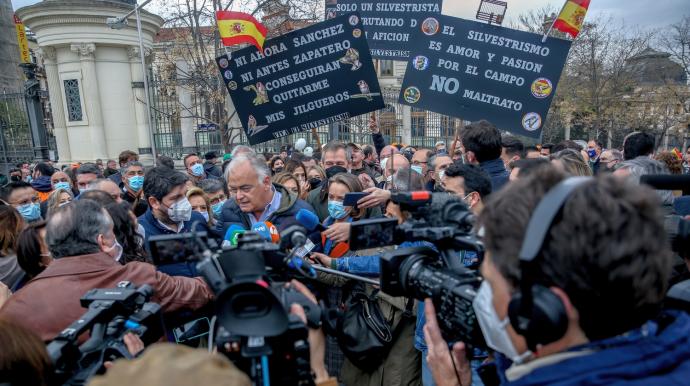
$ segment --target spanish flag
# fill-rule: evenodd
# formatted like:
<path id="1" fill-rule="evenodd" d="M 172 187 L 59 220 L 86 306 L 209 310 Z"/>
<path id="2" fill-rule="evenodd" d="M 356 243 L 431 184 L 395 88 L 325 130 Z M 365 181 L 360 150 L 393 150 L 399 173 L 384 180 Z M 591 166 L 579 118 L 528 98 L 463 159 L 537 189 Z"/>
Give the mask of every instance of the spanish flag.
<path id="1" fill-rule="evenodd" d="M 267 28 L 249 14 L 240 12 L 222 11 L 217 11 L 216 14 L 219 33 L 224 46 L 230 46 L 245 43 L 249 43 L 254 45 L 261 51 L 267 34 Z"/>
<path id="2" fill-rule="evenodd" d="M 577 37 L 582 27 L 587 10 L 591 0 L 567 0 L 558 17 L 554 23 L 553 28 L 568 34 L 575 38 Z"/>

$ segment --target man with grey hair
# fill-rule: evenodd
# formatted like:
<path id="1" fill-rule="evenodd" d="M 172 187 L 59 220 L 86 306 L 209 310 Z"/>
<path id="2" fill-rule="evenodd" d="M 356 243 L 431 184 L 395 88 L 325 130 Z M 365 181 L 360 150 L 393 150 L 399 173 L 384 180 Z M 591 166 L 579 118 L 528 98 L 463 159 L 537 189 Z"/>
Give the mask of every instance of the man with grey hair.
<path id="1" fill-rule="evenodd" d="M 109 179 L 95 179 L 97 180 L 90 181 L 86 188 L 89 190 L 99 190 L 104 192 L 111 196 L 117 203 L 121 203 L 123 200 L 121 196 L 121 191 L 118 186 L 115 182 Z"/>
<path id="2" fill-rule="evenodd" d="M 599 165 L 600 163 L 599 173 L 606 172 L 613 172 L 617 164 L 623 161 L 623 156 L 622 152 L 616 149 L 609 149 L 603 151 L 599 157 Z"/>
<path id="3" fill-rule="evenodd" d="M 232 150 L 231 155 L 233 159 L 238 156 L 243 155 L 256 155 L 256 152 L 251 147 L 243 145 L 238 145 Z"/>
<path id="4" fill-rule="evenodd" d="M 275 225 L 279 231 L 297 223 L 295 216 L 300 209 L 306 209 L 313 212 L 312 207 L 282 186 L 271 182 L 270 172 L 265 162 L 255 155 L 241 154 L 233 158 L 226 168 L 225 177 L 229 194 L 233 198 L 226 201 L 223 206 L 216 230 L 224 235 L 232 224 L 237 224 L 248 230 L 255 224 L 268 221 Z"/>
<path id="5" fill-rule="evenodd" d="M 48 267 L 8 300 L 0 311 L 0 318 L 12 320 L 21 324 L 40 336 L 45 341 L 51 340 L 65 328 L 84 314 L 85 309 L 81 307 L 79 299 L 91 288 L 113 288 L 125 280 L 139 286 L 146 284 L 151 285 L 154 290 L 152 301 L 161 305 L 164 312 L 168 312 L 186 309 L 192 310 L 199 309 L 211 300 L 212 293 L 201 278 L 172 277 L 157 271 L 155 266 L 147 263 L 132 262 L 122 265 L 117 260 L 122 251 L 113 231 L 113 222 L 107 211 L 94 201 L 83 199 L 58 208 L 51 217 L 46 228 L 46 241 L 54 260 Z"/>
<path id="6" fill-rule="evenodd" d="M 641 175 L 647 175 L 670 174 L 668 169 L 665 164 L 645 156 L 641 156 L 633 159 L 626 160 L 618 164 L 613 174 L 619 176 L 629 179 L 632 182 L 639 184 Z M 674 198 L 672 191 L 668 190 L 655 190 L 656 194 L 658 195 L 665 210 L 671 211 Z"/>

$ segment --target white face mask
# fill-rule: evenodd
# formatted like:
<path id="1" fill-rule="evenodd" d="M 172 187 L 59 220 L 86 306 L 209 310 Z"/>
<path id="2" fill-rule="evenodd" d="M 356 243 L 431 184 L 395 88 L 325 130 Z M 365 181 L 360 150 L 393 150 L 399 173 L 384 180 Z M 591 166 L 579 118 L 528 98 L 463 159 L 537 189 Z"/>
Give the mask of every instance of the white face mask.
<path id="1" fill-rule="evenodd" d="M 104 250 L 104 252 L 112 257 L 115 261 L 119 261 L 121 259 L 123 252 L 123 248 L 116 239 L 115 240 L 112 246 L 106 250 Z"/>
<path id="2" fill-rule="evenodd" d="M 520 363 L 532 353 L 528 352 L 521 355 L 516 350 L 507 330 L 508 323 L 510 323 L 508 317 L 500 321 L 493 305 L 493 300 L 492 289 L 487 281 L 483 281 L 473 302 L 473 307 L 487 345 L 494 350 L 501 353 L 516 363 Z"/>
<path id="3" fill-rule="evenodd" d="M 185 197 L 178 201 L 168 208 L 168 215 L 171 220 L 175 222 L 185 222 L 191 220 L 192 210 L 192 206 L 186 197 Z"/>

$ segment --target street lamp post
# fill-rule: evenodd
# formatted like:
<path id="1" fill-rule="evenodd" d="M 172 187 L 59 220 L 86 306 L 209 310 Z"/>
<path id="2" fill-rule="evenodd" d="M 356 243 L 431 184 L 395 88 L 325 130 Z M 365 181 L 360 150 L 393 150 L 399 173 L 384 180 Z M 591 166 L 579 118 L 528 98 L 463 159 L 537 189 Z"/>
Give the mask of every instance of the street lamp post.
<path id="1" fill-rule="evenodd" d="M 147 70 L 145 60 L 145 56 L 139 9 L 145 6 L 153 0 L 147 0 L 140 4 L 135 4 L 134 9 L 122 17 L 112 18 L 108 18 L 106 21 L 107 25 L 114 29 L 121 29 L 128 25 L 127 19 L 134 13 L 136 20 L 139 45 L 140 57 L 142 69 L 143 80 L 147 111 L 148 132 L 149 132 L 151 150 L 154 166 L 157 158 L 157 155 L 155 143 L 155 139 L 153 133 L 153 124 L 151 116 L 150 97 Z"/>

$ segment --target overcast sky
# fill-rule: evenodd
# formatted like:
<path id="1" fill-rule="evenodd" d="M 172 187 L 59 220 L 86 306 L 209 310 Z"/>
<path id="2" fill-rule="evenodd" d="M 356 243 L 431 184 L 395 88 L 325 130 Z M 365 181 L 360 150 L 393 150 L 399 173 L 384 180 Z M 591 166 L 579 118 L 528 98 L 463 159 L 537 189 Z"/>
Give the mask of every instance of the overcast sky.
<path id="1" fill-rule="evenodd" d="M 610 15 L 628 25 L 636 25 L 648 28 L 660 28 L 676 22 L 684 15 L 690 15 L 690 0 L 592 0 L 588 17 L 596 16 L 602 13 Z M 524 12 L 550 5 L 559 10 L 564 0 L 507 0 L 508 8 L 506 16 L 508 23 Z M 473 20 L 480 0 L 444 0 L 444 14 Z M 39 2 L 38 0 L 11 0 L 15 9 Z"/>

